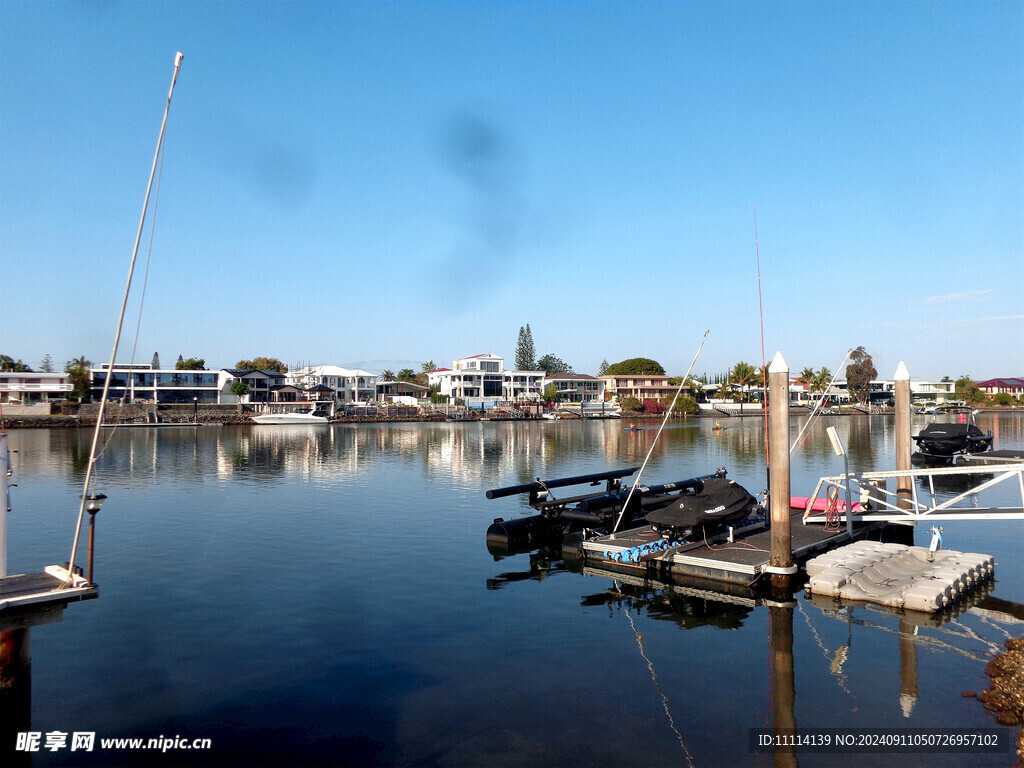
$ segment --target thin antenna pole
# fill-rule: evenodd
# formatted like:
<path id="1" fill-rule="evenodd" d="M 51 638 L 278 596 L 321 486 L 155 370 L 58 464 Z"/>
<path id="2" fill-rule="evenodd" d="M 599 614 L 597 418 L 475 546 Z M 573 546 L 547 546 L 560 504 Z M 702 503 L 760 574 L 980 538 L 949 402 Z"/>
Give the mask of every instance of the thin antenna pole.
<path id="1" fill-rule="evenodd" d="M 619 530 L 623 521 L 629 503 L 635 490 L 638 486 L 644 470 L 653 452 L 659 438 L 662 433 L 682 390 L 687 383 L 692 369 L 710 332 L 708 329 L 703 336 L 699 346 L 678 388 L 659 428 L 653 440 L 649 450 L 625 501 L 612 530 L 613 534 Z"/>
<path id="2" fill-rule="evenodd" d="M 753 217 L 755 236 L 755 248 L 757 267 L 760 326 L 762 361 L 762 407 L 765 431 L 766 466 L 770 466 L 770 456 L 768 434 L 769 421 L 767 408 L 768 386 L 764 334 L 763 309 L 759 252 L 759 246 L 755 205 L 753 209 Z"/>
<path id="3" fill-rule="evenodd" d="M 150 197 L 162 149 L 171 100 L 183 57 L 182 52 L 176 52 L 173 73 L 159 134 L 133 249 L 125 290 L 102 394 L 91 445 L 73 542 L 68 565 L 68 576 L 65 586 L 70 585 L 74 580 L 75 561 L 96 457 L 96 452 L 103 423 L 107 398 L 112 377 L 135 265 L 142 236 Z"/>

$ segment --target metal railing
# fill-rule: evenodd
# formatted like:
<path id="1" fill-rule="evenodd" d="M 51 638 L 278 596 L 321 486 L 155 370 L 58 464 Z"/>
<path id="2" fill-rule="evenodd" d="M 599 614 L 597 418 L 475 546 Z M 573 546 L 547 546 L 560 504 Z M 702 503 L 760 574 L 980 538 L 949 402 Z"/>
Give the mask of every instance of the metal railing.
<path id="1" fill-rule="evenodd" d="M 832 486 L 841 491 L 849 488 L 854 499 L 858 498 L 869 506 L 851 515 L 854 521 L 901 521 L 905 522 L 976 519 L 1024 519 L 1024 463 L 975 466 L 962 466 L 867 472 L 821 477 L 808 504 L 808 509 L 824 488 Z M 1020 505 L 1009 507 L 988 507 L 978 504 L 978 495 L 997 486 L 1015 481 L 1020 495 Z M 973 475 L 979 481 L 961 492 L 936 489 L 936 478 L 957 478 L 969 481 Z M 884 480 L 910 478 L 909 498 L 901 497 L 898 490 L 889 490 Z M 825 522 L 825 513 L 815 514 L 805 511 L 804 522 Z M 923 492 L 919 489 L 917 480 L 926 481 L 927 490 Z"/>

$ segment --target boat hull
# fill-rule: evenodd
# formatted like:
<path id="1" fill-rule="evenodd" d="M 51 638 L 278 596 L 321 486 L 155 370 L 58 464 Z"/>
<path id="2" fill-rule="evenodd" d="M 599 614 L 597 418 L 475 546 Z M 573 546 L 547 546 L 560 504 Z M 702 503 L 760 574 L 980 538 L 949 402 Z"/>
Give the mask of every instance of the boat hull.
<path id="1" fill-rule="evenodd" d="M 308 414 L 265 414 L 252 417 L 252 419 L 255 423 L 264 425 L 283 424 L 293 425 L 300 424 L 328 424 L 329 420 L 325 417 Z"/>

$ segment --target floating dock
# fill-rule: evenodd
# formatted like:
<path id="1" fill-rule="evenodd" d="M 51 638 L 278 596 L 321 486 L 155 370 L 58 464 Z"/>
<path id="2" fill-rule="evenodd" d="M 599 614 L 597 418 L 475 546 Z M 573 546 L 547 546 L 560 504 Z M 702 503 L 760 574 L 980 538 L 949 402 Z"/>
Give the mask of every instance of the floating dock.
<path id="1" fill-rule="evenodd" d="M 894 608 L 928 612 L 939 611 L 957 602 L 993 578 L 995 563 L 989 555 L 908 546 L 871 541 L 859 541 L 845 546 L 809 560 L 806 565 L 809 581 L 806 588 L 810 593 L 832 598 L 874 603 Z"/>
<path id="2" fill-rule="evenodd" d="M 582 558 L 587 566 L 656 578 L 691 578 L 751 586 L 767 574 L 771 545 L 770 528 L 760 525 L 738 528 L 705 541 L 692 542 L 652 551 L 652 546 L 663 540 L 649 526 L 585 539 L 581 542 Z M 856 524 L 852 538 L 844 528 L 839 531 L 827 531 L 823 526 L 801 524 L 802 511 L 795 511 L 791 520 L 792 554 L 795 563 L 802 563 L 816 554 L 868 536 L 879 534 L 884 526 L 880 523 Z"/>

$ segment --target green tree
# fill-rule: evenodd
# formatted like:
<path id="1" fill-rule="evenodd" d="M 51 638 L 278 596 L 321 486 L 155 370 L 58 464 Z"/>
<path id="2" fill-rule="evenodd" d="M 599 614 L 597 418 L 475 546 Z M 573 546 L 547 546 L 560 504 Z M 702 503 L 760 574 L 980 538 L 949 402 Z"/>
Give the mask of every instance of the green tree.
<path id="1" fill-rule="evenodd" d="M 156 370 L 160 369 L 160 360 L 158 352 L 154 352 L 154 354 L 151 363 L 151 369 Z"/>
<path id="2" fill-rule="evenodd" d="M 600 376 L 607 375 L 609 365 L 606 359 L 603 359 L 598 369 L 597 375 Z"/>
<path id="3" fill-rule="evenodd" d="M 633 396 L 626 396 L 621 403 L 621 409 L 628 411 L 640 411 L 642 408 L 642 404 L 640 400 Z"/>
<path id="4" fill-rule="evenodd" d="M 249 386 L 242 380 L 236 380 L 231 385 L 229 389 L 230 392 L 241 400 L 245 396 L 250 394 L 251 390 Z"/>
<path id="5" fill-rule="evenodd" d="M 537 370 L 535 359 L 535 348 L 529 324 L 520 328 L 515 355 L 515 365 L 517 370 Z"/>
<path id="6" fill-rule="evenodd" d="M 433 360 L 430 360 L 422 363 L 421 370 L 424 373 L 428 373 L 434 370 L 436 370 L 437 366 Z"/>
<path id="7" fill-rule="evenodd" d="M 400 370 L 397 375 L 398 381 L 409 381 L 414 382 L 416 379 L 416 374 L 413 370 L 409 368 L 405 368 Z"/>
<path id="8" fill-rule="evenodd" d="M 68 376 L 73 389 L 69 394 L 67 399 L 73 401 L 88 402 L 90 398 L 91 388 L 90 369 L 93 363 L 83 356 L 66 362 L 64 371 Z"/>
<path id="9" fill-rule="evenodd" d="M 32 370 L 29 366 L 25 365 L 20 359 L 16 360 L 6 355 L 0 355 L 0 371 L 19 372 L 31 372 Z"/>
<path id="10" fill-rule="evenodd" d="M 52 357 L 47 352 L 44 356 L 41 362 L 41 371 L 49 373 L 54 371 Z"/>
<path id="11" fill-rule="evenodd" d="M 608 366 L 607 371 L 607 375 L 665 375 L 664 368 L 657 362 L 651 359 L 639 357 L 625 360 Z"/>
<path id="12" fill-rule="evenodd" d="M 986 393 L 978 387 L 977 383 L 967 375 L 963 375 L 957 379 L 954 386 L 957 397 L 970 405 L 980 404 L 985 402 L 988 399 Z"/>
<path id="13" fill-rule="evenodd" d="M 544 371 L 549 374 L 558 373 L 574 373 L 573 369 L 567 364 L 559 358 L 552 354 L 548 354 L 536 361 L 536 369 Z"/>
<path id="14" fill-rule="evenodd" d="M 995 405 L 1007 406 L 1014 403 L 1014 399 L 1008 392 L 1000 392 L 991 397 L 992 401 Z"/>
<path id="15" fill-rule="evenodd" d="M 387 382 L 396 380 L 396 377 L 393 371 L 389 369 L 386 369 L 382 371 L 380 376 L 381 380 Z"/>
<path id="16" fill-rule="evenodd" d="M 545 403 L 554 403 L 557 399 L 557 387 L 553 384 L 549 384 L 544 390 L 542 394 L 542 398 Z"/>
<path id="17" fill-rule="evenodd" d="M 871 355 L 866 352 L 863 346 L 859 346 L 851 353 L 850 362 L 846 368 L 847 391 L 861 404 L 868 402 L 870 389 L 870 382 L 878 376 Z"/>
<path id="18" fill-rule="evenodd" d="M 199 358 L 182 359 L 180 355 L 176 365 L 176 370 L 206 370 L 205 365 L 205 359 Z"/>
<path id="19" fill-rule="evenodd" d="M 235 367 L 239 369 L 254 370 L 264 370 L 277 372 L 283 374 L 288 373 L 288 367 L 277 358 L 269 357 L 258 357 L 251 360 L 239 360 Z"/>

